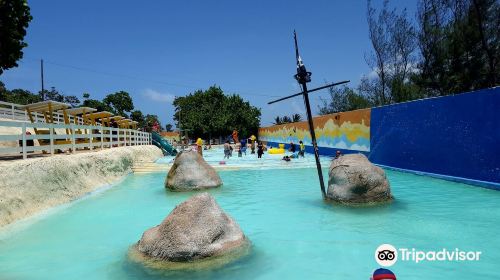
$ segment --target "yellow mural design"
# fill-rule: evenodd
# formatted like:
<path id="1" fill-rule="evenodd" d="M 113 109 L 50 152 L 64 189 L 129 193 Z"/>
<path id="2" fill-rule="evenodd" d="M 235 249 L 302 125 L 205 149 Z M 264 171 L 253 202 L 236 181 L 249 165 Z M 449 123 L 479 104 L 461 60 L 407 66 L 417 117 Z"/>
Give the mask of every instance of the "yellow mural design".
<path id="1" fill-rule="evenodd" d="M 323 147 L 365 151 L 370 151 L 370 117 L 371 109 L 365 109 L 353 111 L 333 114 L 316 117 L 313 120 L 318 146 Z M 307 122 L 299 122 L 295 123 L 259 128 L 259 138 L 263 141 L 281 143 L 286 143 L 302 141 L 307 145 L 311 145 L 311 140 Z"/>

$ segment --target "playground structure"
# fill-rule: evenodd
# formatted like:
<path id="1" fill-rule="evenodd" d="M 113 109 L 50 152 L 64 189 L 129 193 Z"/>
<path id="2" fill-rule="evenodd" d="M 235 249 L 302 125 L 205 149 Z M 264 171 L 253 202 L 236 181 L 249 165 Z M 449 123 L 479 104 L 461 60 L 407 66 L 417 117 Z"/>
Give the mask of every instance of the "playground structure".
<path id="1" fill-rule="evenodd" d="M 155 145 L 161 149 L 164 155 L 175 155 L 177 154 L 177 150 L 164 139 L 160 134 L 156 132 L 153 132 L 151 133 L 152 137 L 152 144 Z"/>

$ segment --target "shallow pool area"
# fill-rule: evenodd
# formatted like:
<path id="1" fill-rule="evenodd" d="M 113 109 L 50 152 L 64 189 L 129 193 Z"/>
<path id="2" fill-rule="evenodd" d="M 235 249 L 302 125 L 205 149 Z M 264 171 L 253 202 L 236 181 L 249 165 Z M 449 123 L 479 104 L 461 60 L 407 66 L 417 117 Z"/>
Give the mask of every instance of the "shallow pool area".
<path id="1" fill-rule="evenodd" d="M 287 162 L 281 161 L 281 156 L 266 155 L 260 161 L 254 154 L 238 158 L 235 152 L 233 158 L 225 161 L 227 165 L 241 168 L 237 170 L 218 171 L 224 183 L 221 188 L 209 191 L 225 211 L 235 219 L 252 243 L 252 249 L 249 255 L 221 268 L 209 270 L 168 272 L 147 269 L 128 260 L 127 253 L 130 246 L 139 240 L 145 230 L 160 223 L 176 205 L 194 194 L 168 192 L 164 187 L 165 173 L 132 174 L 117 185 L 55 210 L 43 216 L 10 226 L 0 231 L 0 279 L 369 279 L 373 270 L 379 267 L 374 258 L 375 249 L 381 244 L 388 243 L 396 247 L 423 250 L 459 249 L 466 251 L 482 251 L 480 261 L 422 262 L 398 261 L 391 269 L 399 279 L 499 279 L 498 263 L 500 256 L 500 192 L 428 177 L 386 170 L 395 199 L 393 203 L 371 207 L 350 207 L 323 202 L 321 196 L 313 156 Z M 205 159 L 212 164 L 219 164 L 223 157 L 219 150 L 205 151 Z M 326 179 L 330 158 L 324 157 L 322 162 Z M 167 156 L 158 163 L 168 163 L 173 159 Z"/>
<path id="2" fill-rule="evenodd" d="M 284 168 L 288 169 L 293 168 L 316 168 L 314 155 L 306 153 L 304 157 L 294 158 L 289 162 L 284 161 L 281 159 L 285 156 L 290 156 L 293 154 L 287 151 L 283 154 L 270 154 L 265 152 L 259 160 L 256 154 L 251 154 L 248 148 L 246 155 L 244 154 L 239 158 L 236 149 L 229 159 L 224 159 L 224 152 L 222 148 L 214 148 L 212 149 L 203 151 L 203 156 L 206 162 L 214 166 L 222 167 L 226 166 L 232 169 L 236 168 L 243 169 L 269 169 Z M 168 156 L 157 160 L 157 163 L 162 164 L 166 164 L 173 163 L 174 157 L 172 156 Z M 321 156 L 321 160 L 324 167 L 328 167 L 331 158 L 326 156 Z"/>

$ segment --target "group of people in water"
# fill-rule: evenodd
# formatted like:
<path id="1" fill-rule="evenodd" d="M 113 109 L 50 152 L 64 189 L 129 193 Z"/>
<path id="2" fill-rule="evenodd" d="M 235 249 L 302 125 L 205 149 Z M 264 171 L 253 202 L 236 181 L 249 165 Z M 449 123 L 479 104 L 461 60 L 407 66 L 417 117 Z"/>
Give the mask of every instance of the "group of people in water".
<path id="1" fill-rule="evenodd" d="M 243 155 L 247 155 L 247 149 L 250 149 L 250 154 L 254 154 L 257 153 L 258 158 L 262 158 L 262 156 L 267 149 L 267 148 L 261 141 L 257 141 L 256 137 L 253 135 L 247 139 L 243 139 L 239 140 L 238 135 L 238 131 L 234 130 L 233 132 L 224 143 L 224 159 L 229 159 L 232 155 L 234 150 L 237 150 L 238 157 L 242 157 Z M 303 141 L 299 141 L 298 150 L 296 145 L 292 141 L 289 146 L 288 151 L 292 154 L 283 156 L 282 160 L 288 162 L 295 158 L 305 157 L 305 146 Z M 202 148 L 203 142 L 201 138 L 198 138 L 196 143 L 199 152 L 202 156 Z M 342 155 L 340 151 L 336 151 L 335 159 L 339 158 Z M 206 145 L 205 146 L 204 150 L 212 149 L 210 144 Z M 231 143 L 231 138 L 235 144 L 235 149 Z"/>
<path id="2" fill-rule="evenodd" d="M 242 157 L 242 156 L 247 154 L 247 149 L 250 149 L 250 154 L 255 154 L 257 151 L 258 158 L 261 158 L 263 153 L 266 148 L 261 141 L 257 141 L 255 136 L 253 135 L 249 138 L 233 142 L 237 144 L 235 144 L 238 155 L 238 157 Z M 232 155 L 234 149 L 229 140 L 226 140 L 224 147 L 224 159 L 229 159 Z M 233 131 L 233 140 L 237 140 L 237 133 L 235 138 L 235 135 Z"/>

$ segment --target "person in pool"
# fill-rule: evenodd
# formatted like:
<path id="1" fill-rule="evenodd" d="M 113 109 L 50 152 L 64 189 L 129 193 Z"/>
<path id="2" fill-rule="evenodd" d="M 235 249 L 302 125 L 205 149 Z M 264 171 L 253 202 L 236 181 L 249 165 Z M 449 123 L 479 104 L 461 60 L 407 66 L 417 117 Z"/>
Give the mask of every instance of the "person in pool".
<path id="1" fill-rule="evenodd" d="M 306 157 L 305 156 L 305 146 L 302 141 L 299 141 L 299 151 L 298 156 Z"/>
<path id="2" fill-rule="evenodd" d="M 246 150 L 247 148 L 246 141 L 245 139 L 241 139 L 240 144 L 241 152 L 245 154 L 246 156 Z"/>
<path id="3" fill-rule="evenodd" d="M 258 150 L 257 149 L 258 158 L 262 158 L 262 154 L 264 153 L 264 146 L 262 142 L 260 141 L 259 141 L 257 146 Z"/>
<path id="4" fill-rule="evenodd" d="M 337 150 L 336 152 L 335 159 L 337 159 L 341 157 L 342 155 L 341 151 Z"/>
<path id="5" fill-rule="evenodd" d="M 228 140 L 227 140 L 224 145 L 224 159 L 226 159 L 226 156 L 228 160 L 230 156 L 230 149 L 231 147 Z"/>
<path id="6" fill-rule="evenodd" d="M 295 144 L 294 145 L 293 140 L 290 144 L 290 146 L 289 150 L 291 153 L 295 153 L 296 149 Z"/>
<path id="7" fill-rule="evenodd" d="M 198 138 L 196 141 L 197 149 L 198 153 L 202 156 L 203 156 L 203 152 L 202 148 L 203 142 L 201 138 Z"/>
<path id="8" fill-rule="evenodd" d="M 291 158 L 289 156 L 285 156 L 281 159 L 287 162 L 291 161 Z"/>

